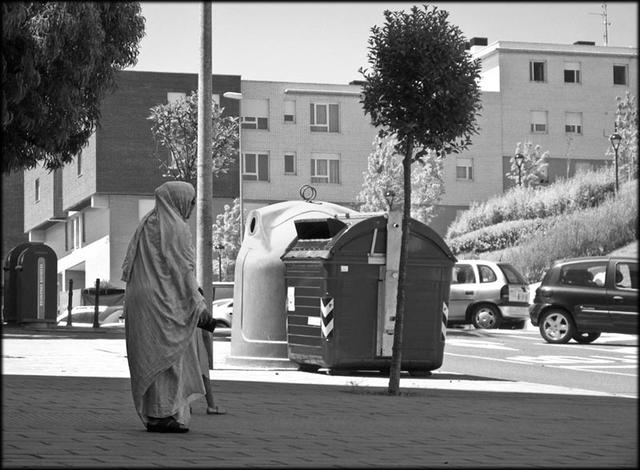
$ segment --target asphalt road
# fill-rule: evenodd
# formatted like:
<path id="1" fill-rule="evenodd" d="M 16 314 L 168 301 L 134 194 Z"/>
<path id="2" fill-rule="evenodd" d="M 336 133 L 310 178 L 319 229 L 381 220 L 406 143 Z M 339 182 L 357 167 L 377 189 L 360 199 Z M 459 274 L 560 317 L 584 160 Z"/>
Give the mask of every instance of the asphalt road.
<path id="1" fill-rule="evenodd" d="M 638 398 L 638 335 L 604 334 L 593 343 L 585 345 L 571 341 L 567 344 L 549 344 L 542 339 L 537 329 L 517 330 L 460 330 L 448 329 L 443 366 L 435 373 L 458 373 L 486 378 L 564 386 L 609 393 Z"/>
<path id="2" fill-rule="evenodd" d="M 447 335 L 443 365 L 429 377 L 416 379 L 403 374 L 403 387 L 429 387 L 495 391 L 525 391 L 533 393 L 604 394 L 638 398 L 637 361 L 638 346 L 637 335 L 604 334 L 591 345 L 583 345 L 571 342 L 565 345 L 554 345 L 544 342 L 536 329 L 514 330 L 463 330 L 449 328 Z M 123 331 L 79 332 L 69 335 L 62 329 L 54 335 L 31 334 L 3 332 L 3 374 L 84 376 L 89 377 L 129 377 Z M 240 367 L 226 362 L 230 352 L 230 330 L 217 329 L 214 341 L 214 364 L 212 380 L 236 380 L 239 373 L 245 380 L 264 381 L 288 381 L 302 383 L 342 384 L 386 386 L 388 379 L 378 374 L 353 374 L 341 377 L 333 377 L 320 373 L 301 373 L 294 370 L 264 370 L 260 367 Z M 76 360 L 79 353 L 84 357 L 83 361 Z"/>

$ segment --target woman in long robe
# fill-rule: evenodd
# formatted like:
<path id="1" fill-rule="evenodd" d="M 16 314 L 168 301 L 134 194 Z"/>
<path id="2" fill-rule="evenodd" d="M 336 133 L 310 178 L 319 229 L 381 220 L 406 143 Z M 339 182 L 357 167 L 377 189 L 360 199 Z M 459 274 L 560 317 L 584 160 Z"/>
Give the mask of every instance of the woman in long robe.
<path id="1" fill-rule="evenodd" d="M 190 403 L 205 394 L 198 355 L 197 326 L 200 316 L 209 314 L 204 299 L 199 292 L 194 270 L 195 258 L 189 227 L 187 221 L 195 204 L 195 190 L 191 184 L 184 182 L 167 182 L 155 190 L 155 207 L 141 221 L 130 243 L 123 264 L 122 280 L 127 283 L 124 303 L 126 343 L 134 406 L 147 430 L 153 432 L 187 432 L 190 419 Z"/>

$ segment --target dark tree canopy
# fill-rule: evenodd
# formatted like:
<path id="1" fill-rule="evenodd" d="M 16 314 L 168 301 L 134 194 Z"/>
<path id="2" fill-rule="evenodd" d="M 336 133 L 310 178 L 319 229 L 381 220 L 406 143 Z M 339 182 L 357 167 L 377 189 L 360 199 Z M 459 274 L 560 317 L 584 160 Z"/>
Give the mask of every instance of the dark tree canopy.
<path id="1" fill-rule="evenodd" d="M 385 25 L 381 28 L 374 25 L 369 42 L 369 62 L 372 69 L 360 70 L 366 79 L 363 89 L 363 105 L 366 113 L 370 114 L 374 126 L 382 126 L 382 135 L 396 134 L 405 153 L 409 138 L 418 147 L 423 147 L 414 157 L 420 158 L 428 148 L 445 155 L 468 147 L 472 134 L 477 134 L 475 119 L 480 107 L 480 92 L 478 84 L 480 63 L 471 59 L 465 47 L 465 40 L 459 28 L 448 23 L 448 12 L 427 6 L 423 9 L 413 6 L 409 13 L 385 11 Z"/>
<path id="2" fill-rule="evenodd" d="M 99 106 L 106 93 L 114 90 L 116 72 L 136 63 L 139 43 L 144 35 L 144 22 L 138 2 L 2 2 L 2 65 L 1 70 L 2 172 L 32 168 L 41 163 L 49 170 L 59 168 L 69 162 L 83 148 L 94 131 L 100 116 Z"/>

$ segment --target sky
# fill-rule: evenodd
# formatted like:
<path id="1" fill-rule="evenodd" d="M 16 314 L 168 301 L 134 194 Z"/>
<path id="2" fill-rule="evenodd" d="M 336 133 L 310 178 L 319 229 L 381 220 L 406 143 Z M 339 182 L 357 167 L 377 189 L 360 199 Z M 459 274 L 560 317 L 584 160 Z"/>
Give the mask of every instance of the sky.
<path id="1" fill-rule="evenodd" d="M 214 74 L 240 75 L 243 80 L 344 84 L 362 79 L 359 69 L 368 65 L 368 42 L 372 26 L 384 24 L 384 10 L 407 11 L 414 5 L 420 6 L 424 3 L 388 2 L 214 2 L 212 6 L 212 54 Z M 489 45 L 495 41 L 516 41 L 569 44 L 579 41 L 593 41 L 599 46 L 605 45 L 602 2 L 474 2 L 434 2 L 430 4 L 449 12 L 449 22 L 459 27 L 466 38 L 487 37 Z M 146 32 L 141 44 L 137 64 L 129 70 L 167 72 L 198 73 L 200 52 L 201 2 L 141 2 Z M 607 2 L 608 46 L 638 47 L 638 2 Z"/>

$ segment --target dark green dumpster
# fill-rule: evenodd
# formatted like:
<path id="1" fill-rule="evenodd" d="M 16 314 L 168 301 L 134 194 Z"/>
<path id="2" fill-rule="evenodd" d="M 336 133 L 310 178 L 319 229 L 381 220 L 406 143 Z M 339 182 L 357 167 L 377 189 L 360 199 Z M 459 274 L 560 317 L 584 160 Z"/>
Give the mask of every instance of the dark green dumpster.
<path id="1" fill-rule="evenodd" d="M 384 313 L 384 294 L 387 220 L 385 215 L 364 218 L 334 218 L 296 221 L 297 238 L 290 244 L 282 258 L 284 263 L 287 292 L 287 338 L 289 359 L 305 370 L 324 368 L 331 370 L 389 370 L 392 350 L 384 345 L 384 337 L 393 334 L 385 324 Z M 429 227 L 412 218 L 409 223 L 410 234 L 403 336 L 402 369 L 417 375 L 439 368 L 442 364 L 446 327 L 446 317 L 452 269 L 455 258 L 440 236 Z"/>
<path id="2" fill-rule="evenodd" d="M 57 257 L 52 248 L 41 242 L 29 242 L 17 246 L 7 257 L 5 276 L 10 280 L 5 295 L 9 294 L 9 303 L 5 302 L 5 319 L 8 323 L 31 324 L 45 326 L 55 326 L 57 313 Z"/>

